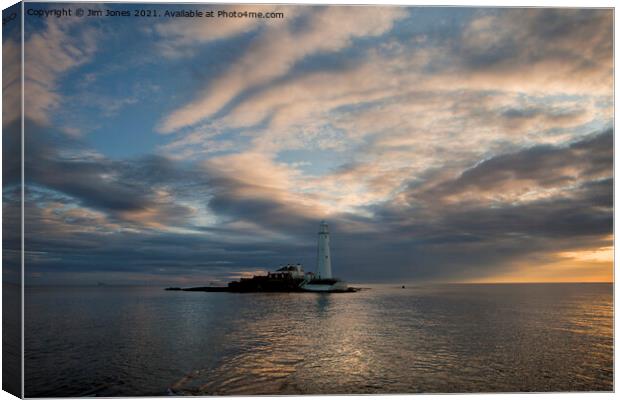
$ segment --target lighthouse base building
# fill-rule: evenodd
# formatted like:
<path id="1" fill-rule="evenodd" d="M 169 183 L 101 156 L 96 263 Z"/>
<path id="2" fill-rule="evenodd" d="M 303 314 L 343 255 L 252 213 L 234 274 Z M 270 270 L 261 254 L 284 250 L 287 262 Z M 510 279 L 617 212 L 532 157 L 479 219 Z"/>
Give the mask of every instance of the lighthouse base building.
<path id="1" fill-rule="evenodd" d="M 281 267 L 276 270 L 265 275 L 256 275 L 251 278 L 241 278 L 237 281 L 229 282 L 226 287 L 215 287 L 211 286 L 188 288 L 183 289 L 174 287 L 167 288 L 166 290 L 173 290 L 219 292 L 329 292 L 333 293 L 340 292 L 357 292 L 360 288 L 351 288 L 343 281 L 332 276 L 329 232 L 327 223 L 323 221 L 320 225 L 317 252 L 317 265 L 316 272 L 305 272 L 300 264 L 289 264 Z"/>

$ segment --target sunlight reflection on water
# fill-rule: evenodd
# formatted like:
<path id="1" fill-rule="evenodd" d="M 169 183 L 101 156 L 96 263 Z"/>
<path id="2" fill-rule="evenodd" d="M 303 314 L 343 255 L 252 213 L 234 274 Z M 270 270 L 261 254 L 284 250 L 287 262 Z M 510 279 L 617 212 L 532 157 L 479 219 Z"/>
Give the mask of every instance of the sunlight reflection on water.
<path id="1" fill-rule="evenodd" d="M 612 285 L 602 284 L 533 285 L 451 285 L 400 288 L 376 285 L 371 290 L 347 294 L 250 294 L 167 292 L 143 288 L 90 289 L 76 292 L 32 288 L 27 313 L 26 364 L 27 396 L 76 395 L 91 391 L 98 395 L 179 394 L 302 394 L 527 391 L 612 390 L 613 366 L 613 330 Z"/>

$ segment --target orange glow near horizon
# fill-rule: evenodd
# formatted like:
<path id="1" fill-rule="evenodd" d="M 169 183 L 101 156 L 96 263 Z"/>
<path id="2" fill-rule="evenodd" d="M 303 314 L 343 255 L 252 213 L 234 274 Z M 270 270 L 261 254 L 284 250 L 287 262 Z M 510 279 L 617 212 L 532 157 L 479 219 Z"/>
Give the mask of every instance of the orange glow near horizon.
<path id="1" fill-rule="evenodd" d="M 467 280 L 462 283 L 551 283 L 572 282 L 592 283 L 597 282 L 614 283 L 614 250 L 612 245 L 598 248 L 556 253 L 554 261 L 535 265 L 529 264 L 516 265 L 508 272 L 483 278 Z"/>

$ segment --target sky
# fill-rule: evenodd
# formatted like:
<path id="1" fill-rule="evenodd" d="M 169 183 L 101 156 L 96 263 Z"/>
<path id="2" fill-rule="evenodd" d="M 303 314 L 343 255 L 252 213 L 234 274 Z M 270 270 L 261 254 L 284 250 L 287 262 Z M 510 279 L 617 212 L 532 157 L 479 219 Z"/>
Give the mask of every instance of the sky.
<path id="1" fill-rule="evenodd" d="M 287 263 L 302 263 L 307 271 L 315 270 L 318 224 L 323 219 L 330 224 L 333 274 L 351 282 L 562 282 L 611 281 L 613 277 L 613 14 L 611 9 L 493 8 L 242 5 L 195 5 L 27 4 L 26 9 L 78 8 L 119 11 L 129 9 L 155 10 L 159 17 L 25 17 L 25 276 L 27 284 L 118 284 L 193 285 L 216 284 L 270 270 Z M 19 104 L 5 101 L 4 130 L 5 159 L 3 196 L 6 216 L 16 210 L 19 188 L 18 164 L 7 166 L 7 149 L 18 149 Z M 282 12 L 284 18 L 169 18 L 163 12 L 180 10 Z M 4 34 L 3 57 L 19 57 L 19 38 Z M 4 90 L 19 88 L 19 69 L 3 69 Z M 5 249 L 18 251 L 18 236 L 5 233 Z"/>

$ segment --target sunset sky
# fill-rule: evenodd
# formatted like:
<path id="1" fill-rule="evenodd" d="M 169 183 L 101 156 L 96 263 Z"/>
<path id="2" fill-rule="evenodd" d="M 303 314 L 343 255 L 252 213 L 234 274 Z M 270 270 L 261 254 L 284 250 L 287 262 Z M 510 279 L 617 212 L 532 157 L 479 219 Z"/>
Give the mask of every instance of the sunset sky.
<path id="1" fill-rule="evenodd" d="M 318 223 L 324 218 L 331 226 L 334 275 L 353 282 L 418 282 L 611 281 L 613 272 L 613 12 L 609 10 L 475 8 L 254 6 L 237 6 L 237 10 L 284 12 L 284 19 L 216 18 L 42 18 L 26 15 L 25 37 L 26 258 L 26 284 L 140 283 L 194 285 L 214 283 L 300 261 L 311 272 L 315 267 Z M 160 6 L 71 4 L 65 8 L 185 10 L 234 10 L 226 6 L 180 5 Z M 19 125 L 19 109 L 8 105 L 2 122 L 7 132 Z M 19 42 L 10 36 L 3 41 L 4 58 L 19 52 Z M 18 83 L 19 72 L 5 69 L 5 88 Z M 15 197 L 14 182 L 5 180 L 5 201 Z M 25 8 L 46 9 L 45 4 L 27 3 Z"/>

